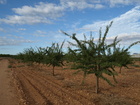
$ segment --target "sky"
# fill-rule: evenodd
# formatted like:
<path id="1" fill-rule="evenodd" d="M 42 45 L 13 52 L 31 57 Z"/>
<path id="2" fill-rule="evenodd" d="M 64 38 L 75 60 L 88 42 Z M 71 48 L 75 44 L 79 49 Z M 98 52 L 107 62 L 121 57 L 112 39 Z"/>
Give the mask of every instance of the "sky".
<path id="1" fill-rule="evenodd" d="M 96 41 L 99 36 L 99 29 L 101 29 L 103 34 L 107 24 L 108 26 L 112 20 L 113 23 L 108 34 L 106 41 L 111 43 L 115 37 L 118 36 L 118 40 L 121 40 L 120 45 L 127 48 L 130 44 L 136 41 L 140 41 L 140 0 L 0 0 L 0 54 L 17 54 L 24 51 L 24 49 L 32 47 L 34 48 L 39 47 L 45 47 L 49 46 L 53 43 L 61 43 L 65 40 L 66 42 L 71 41 L 70 38 L 63 34 L 61 30 L 71 35 L 76 32 L 77 38 L 82 39 L 84 35 L 89 36 L 91 32 Z M 131 54 L 136 53 L 140 53 L 140 44 L 137 44 L 130 49 Z M 67 42 L 66 45 L 63 47 L 67 47 Z"/>

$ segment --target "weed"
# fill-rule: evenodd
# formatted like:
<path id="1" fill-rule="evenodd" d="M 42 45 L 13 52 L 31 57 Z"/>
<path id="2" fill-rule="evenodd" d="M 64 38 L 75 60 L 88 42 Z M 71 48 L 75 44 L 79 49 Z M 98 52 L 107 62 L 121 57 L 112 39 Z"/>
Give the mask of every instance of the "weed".
<path id="1" fill-rule="evenodd" d="M 19 65 L 16 67 L 24 67 L 26 65 Z"/>
<path id="2" fill-rule="evenodd" d="M 136 67 L 140 67 L 140 65 L 130 65 Z"/>
<path id="3" fill-rule="evenodd" d="M 12 65 L 9 65 L 8 68 L 12 68 Z"/>

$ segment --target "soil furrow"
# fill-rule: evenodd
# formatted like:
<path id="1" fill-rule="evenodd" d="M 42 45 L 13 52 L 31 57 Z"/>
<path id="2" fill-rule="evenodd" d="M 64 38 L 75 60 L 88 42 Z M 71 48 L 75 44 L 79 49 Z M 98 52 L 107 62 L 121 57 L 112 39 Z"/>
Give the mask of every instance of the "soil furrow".
<path id="1" fill-rule="evenodd" d="M 45 105 L 46 103 L 46 101 L 38 92 L 30 83 L 26 78 L 26 77 L 21 74 L 18 74 L 18 77 L 21 85 L 26 97 L 27 102 L 29 102 L 26 104 L 31 105 Z"/>
<path id="2" fill-rule="evenodd" d="M 80 83 L 83 78 L 82 72 L 76 75 L 77 76 L 71 75 L 76 70 L 70 70 L 69 68 L 65 70 L 63 70 L 58 67 L 56 67 L 55 76 L 54 76 L 50 73 L 51 67 L 46 67 L 46 65 L 39 69 L 40 65 L 33 66 L 19 61 L 13 60 L 12 59 L 9 63 L 9 73 L 12 73 L 13 80 L 10 81 L 14 83 L 13 84 L 12 86 L 16 88 L 15 91 L 16 95 L 19 100 L 19 105 L 139 105 L 140 101 L 139 100 L 139 82 L 136 80 L 139 80 L 139 68 L 132 69 L 128 71 L 127 69 L 123 69 L 123 74 L 119 75 L 120 76 L 116 78 L 120 81 L 116 86 L 115 88 L 111 87 L 104 81 L 100 80 L 101 88 L 100 94 L 96 94 L 94 91 L 95 85 L 94 86 L 95 81 L 93 81 L 94 77 L 90 75 L 86 78 L 86 82 L 85 85 L 81 86 Z M 12 105 L 11 103 L 9 104 L 4 104 L 4 101 L 1 101 L 2 105 Z M 2 94 L 0 100 L 5 100 L 5 96 L 4 98 Z M 4 85 L 6 78 L 1 81 Z M 4 61 L 2 61 L 6 65 L 8 65 L 8 63 Z M 5 68 L 4 64 L 0 64 L 2 65 L 0 66 Z M 5 74 L 3 71 L 1 77 Z M 115 68 L 118 70 L 119 72 L 119 68 Z M 4 93 L 2 89 L 1 91 L 3 93 Z M 10 99 L 9 102 L 11 102 Z"/>
<path id="3" fill-rule="evenodd" d="M 45 96 L 50 98 L 51 100 L 50 96 L 51 97 L 54 97 L 51 99 L 53 99 L 52 101 L 54 101 L 54 99 L 55 97 L 55 101 L 58 103 L 54 103 L 56 104 L 63 105 L 61 104 L 70 105 L 74 105 L 78 104 L 76 105 L 80 104 L 78 105 L 82 104 L 80 102 L 76 100 L 71 98 L 69 95 L 70 94 L 64 93 L 60 90 L 58 90 L 60 89 L 53 86 L 51 86 L 53 85 L 49 83 L 38 78 L 39 77 L 35 78 L 37 77 L 33 75 L 30 75 L 29 73 L 27 74 L 23 74 L 26 75 L 27 79 L 28 77 L 31 82 L 36 84 L 36 85 L 40 90 L 40 92 L 41 90 L 44 95 L 45 93 Z"/>
<path id="4" fill-rule="evenodd" d="M 27 105 L 27 103 L 28 103 L 26 98 L 27 98 L 23 90 L 22 82 L 20 80 L 17 75 L 17 72 L 13 71 L 13 75 L 12 73 L 14 79 L 14 83 L 16 88 L 19 95 L 20 101 L 20 105 L 25 104 L 23 105 Z"/>
<path id="5" fill-rule="evenodd" d="M 91 103 L 90 100 L 82 96 L 81 95 L 67 90 L 57 83 L 56 83 L 50 79 L 46 76 L 47 77 L 43 77 L 41 74 L 41 76 L 35 72 L 34 71 L 30 71 L 30 74 L 28 70 L 28 73 L 31 77 L 32 75 L 32 78 L 36 79 L 36 78 L 41 80 L 40 81 L 40 82 L 45 81 L 43 82 L 47 84 L 47 89 L 48 87 L 49 86 L 52 90 L 54 87 L 54 90 L 58 90 L 56 92 L 62 95 L 66 95 L 64 96 L 66 101 L 66 99 L 70 99 L 73 100 L 73 104 L 75 99 L 76 103 L 79 102 L 79 104 L 93 105 L 92 101 Z M 27 72 L 25 71 L 24 71 L 25 73 Z M 35 78 L 34 77 L 35 75 Z"/>
<path id="6" fill-rule="evenodd" d="M 41 92 L 37 87 L 38 86 L 36 86 L 28 79 L 27 78 L 26 76 L 28 75 L 25 76 L 24 74 L 21 74 L 25 77 L 23 78 L 26 78 L 27 80 L 31 85 L 35 90 L 36 88 L 37 93 L 40 94 L 45 101 L 46 102 L 42 104 L 45 105 L 53 105 L 52 102 L 49 101 Z"/>

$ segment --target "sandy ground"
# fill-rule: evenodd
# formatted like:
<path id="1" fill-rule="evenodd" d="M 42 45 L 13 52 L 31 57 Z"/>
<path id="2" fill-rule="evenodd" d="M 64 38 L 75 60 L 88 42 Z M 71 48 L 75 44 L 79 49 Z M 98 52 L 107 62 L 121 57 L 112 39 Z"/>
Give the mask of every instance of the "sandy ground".
<path id="1" fill-rule="evenodd" d="M 11 82 L 12 78 L 12 74 L 8 69 L 8 65 L 9 63 L 7 59 L 1 59 L 0 62 L 0 105 L 18 105 L 18 100 L 15 92 L 15 88 L 13 87 Z"/>
<path id="2" fill-rule="evenodd" d="M 100 93 L 98 94 L 95 93 L 95 76 L 91 74 L 87 76 L 86 80 L 84 85 L 81 85 L 82 80 L 83 78 L 83 74 L 82 72 L 76 75 L 72 74 L 76 71 L 71 69 L 69 64 L 67 64 L 63 68 L 59 67 L 55 67 L 55 76 L 52 76 L 52 67 L 49 67 L 45 65 L 39 64 L 41 65 L 34 63 L 33 65 L 28 63 L 23 63 L 20 61 L 9 59 L 9 64 L 7 59 L 2 59 L 0 62 L 0 84 L 2 84 L 0 88 L 0 105 L 55 105 L 140 105 L 140 67 L 134 67 L 130 66 L 130 69 L 123 68 L 122 70 L 122 74 L 119 74 L 116 78 L 118 82 L 116 85 L 113 81 L 112 77 L 108 77 L 112 82 L 116 86 L 114 87 L 113 87 L 109 85 L 105 82 L 106 81 L 100 80 Z M 140 62 L 137 62 L 137 65 L 140 65 Z M 118 68 L 115 69 L 118 71 Z M 9 68 L 6 67 L 9 66 Z"/>

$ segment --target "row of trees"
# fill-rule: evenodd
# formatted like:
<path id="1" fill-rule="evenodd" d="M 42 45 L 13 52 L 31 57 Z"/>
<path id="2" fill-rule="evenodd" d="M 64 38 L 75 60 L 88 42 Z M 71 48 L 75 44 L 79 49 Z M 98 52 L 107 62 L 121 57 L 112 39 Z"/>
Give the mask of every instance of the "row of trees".
<path id="1" fill-rule="evenodd" d="M 54 72 L 54 68 L 57 66 L 61 66 L 63 65 L 64 57 L 64 51 L 63 53 L 62 49 L 64 42 L 60 45 L 57 43 L 52 43 L 51 47 L 41 48 L 42 47 L 36 48 L 31 48 L 33 47 L 25 49 L 22 53 L 20 53 L 14 58 L 19 59 L 20 59 L 25 62 L 29 62 L 31 63 L 35 62 L 41 64 L 39 63 L 46 64 L 49 66 L 52 66 L 53 68 L 53 73 L 52 71 L 53 76 L 55 75 Z"/>
<path id="2" fill-rule="evenodd" d="M 68 52 L 66 52 L 64 53 L 62 49 L 64 44 L 64 42 L 60 45 L 57 43 L 53 43 L 51 47 L 41 48 L 36 48 L 36 50 L 32 48 L 27 49 L 22 53 L 18 54 L 18 56 L 17 57 L 25 61 L 35 62 L 48 64 L 53 66 L 53 76 L 54 74 L 54 70 L 55 66 L 63 66 L 63 61 L 66 60 L 71 62 L 75 65 L 75 69 L 78 69 L 77 73 L 81 71 L 83 72 L 83 79 L 82 83 L 84 83 L 85 79 L 88 74 L 94 74 L 96 78 L 96 93 L 100 92 L 99 91 L 99 78 L 100 78 L 106 81 L 109 85 L 114 86 L 107 77 L 106 77 L 102 74 L 106 74 L 113 77 L 114 81 L 117 82 L 115 78 L 116 75 L 118 75 L 114 68 L 117 66 L 121 67 L 120 68 L 120 73 L 122 66 L 127 67 L 127 65 L 132 63 L 132 60 L 130 54 L 128 50 L 134 45 L 140 43 L 140 41 L 133 43 L 127 48 L 122 48 L 119 46 L 118 45 L 120 41 L 121 40 L 117 40 L 117 37 L 115 37 L 113 42 L 109 44 L 106 43 L 106 38 L 110 28 L 112 24 L 112 21 L 106 28 L 105 32 L 102 36 L 101 28 L 99 32 L 99 37 L 97 42 L 95 41 L 93 36 L 91 35 L 89 39 L 86 38 L 86 36 L 84 36 L 84 40 L 79 40 L 76 36 L 76 34 L 74 34 L 70 35 L 62 31 L 62 33 L 66 35 L 76 42 L 75 43 L 69 42 L 70 45 L 75 47 L 68 47 Z"/>

